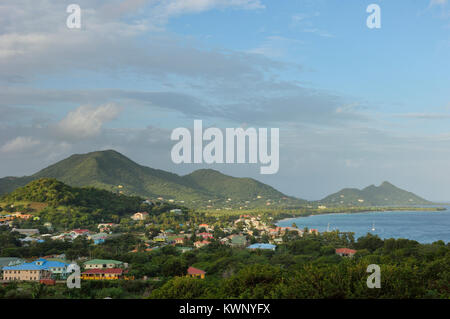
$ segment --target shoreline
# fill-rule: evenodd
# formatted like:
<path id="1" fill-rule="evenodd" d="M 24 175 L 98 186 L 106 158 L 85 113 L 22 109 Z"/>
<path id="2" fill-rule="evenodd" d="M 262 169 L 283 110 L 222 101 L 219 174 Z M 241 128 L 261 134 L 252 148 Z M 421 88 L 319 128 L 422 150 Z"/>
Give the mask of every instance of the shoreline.
<path id="1" fill-rule="evenodd" d="M 440 207 L 365 207 L 360 209 L 356 207 L 352 207 L 346 208 L 340 207 L 334 208 L 339 211 L 322 210 L 324 211 L 314 211 L 310 213 L 302 214 L 291 214 L 291 216 L 277 216 L 273 218 L 273 222 L 276 224 L 280 222 L 280 221 L 299 218 L 304 218 L 312 216 L 322 215 L 341 214 L 369 213 L 372 212 L 397 212 L 420 211 L 434 212 L 443 211 L 447 211 L 449 207 L 438 206 Z"/>

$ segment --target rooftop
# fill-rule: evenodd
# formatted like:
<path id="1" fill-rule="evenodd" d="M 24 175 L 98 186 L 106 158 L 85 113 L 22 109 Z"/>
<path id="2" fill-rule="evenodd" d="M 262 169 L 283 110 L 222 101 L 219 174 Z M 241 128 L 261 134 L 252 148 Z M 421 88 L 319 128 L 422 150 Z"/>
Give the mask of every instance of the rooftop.
<path id="1" fill-rule="evenodd" d="M 200 269 L 192 267 L 189 267 L 187 271 L 187 273 L 191 275 L 195 275 L 198 274 L 196 275 L 206 274 L 206 272 Z"/>
<path id="2" fill-rule="evenodd" d="M 98 259 L 95 259 L 91 260 L 84 262 L 85 266 L 87 264 L 122 264 L 123 262 L 115 260 L 108 260 Z"/>
<path id="3" fill-rule="evenodd" d="M 269 244 L 265 243 L 256 243 L 246 247 L 249 249 L 267 249 L 274 250 L 276 247 L 276 245 Z"/>

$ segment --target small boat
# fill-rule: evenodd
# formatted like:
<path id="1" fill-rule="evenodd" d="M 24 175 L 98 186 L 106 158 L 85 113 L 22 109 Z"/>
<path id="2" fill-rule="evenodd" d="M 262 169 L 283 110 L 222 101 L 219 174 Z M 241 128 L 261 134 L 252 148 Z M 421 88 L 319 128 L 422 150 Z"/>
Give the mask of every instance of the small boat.
<path id="1" fill-rule="evenodd" d="M 376 230 L 375 227 L 374 222 L 372 225 L 371 231 L 375 231 Z"/>

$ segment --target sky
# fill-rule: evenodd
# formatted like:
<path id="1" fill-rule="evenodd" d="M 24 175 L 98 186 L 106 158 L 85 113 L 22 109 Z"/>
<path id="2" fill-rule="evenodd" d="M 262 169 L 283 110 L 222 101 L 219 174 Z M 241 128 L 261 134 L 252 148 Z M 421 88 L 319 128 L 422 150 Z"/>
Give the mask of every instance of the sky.
<path id="1" fill-rule="evenodd" d="M 345 187 L 362 187 L 387 181 L 431 200 L 450 200 L 450 28 L 450 2 L 446 0 L 347 1 L 337 0 L 89 0 L 52 1 L 38 0 L 1 0 L 0 5 L 0 176 L 26 176 L 75 153 L 114 149 L 142 165 L 183 174 L 202 168 L 212 168 L 233 176 L 254 178 L 266 183 L 289 195 L 307 199 L 320 199 Z M 280 165 L 277 174 L 260 175 L 260 164 L 173 164 L 170 153 L 175 142 L 170 139 L 171 132 L 178 127 L 192 128 L 195 119 L 202 120 L 205 127 L 230 128 L 280 128 Z M 81 29 L 67 28 L 67 5 L 77 3 L 81 9 Z M 366 24 L 370 3 L 380 6 L 381 27 L 370 29 Z"/>

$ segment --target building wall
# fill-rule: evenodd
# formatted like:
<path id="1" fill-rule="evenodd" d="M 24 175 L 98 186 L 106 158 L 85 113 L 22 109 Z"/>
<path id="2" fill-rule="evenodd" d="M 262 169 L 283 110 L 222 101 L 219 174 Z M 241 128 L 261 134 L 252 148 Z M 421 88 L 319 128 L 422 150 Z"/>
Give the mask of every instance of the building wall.
<path id="1" fill-rule="evenodd" d="M 48 271 L 42 270 L 4 270 L 3 275 L 3 280 L 8 281 L 12 281 L 16 280 L 23 281 L 39 281 L 39 280 L 44 278 L 48 278 L 50 274 Z"/>

